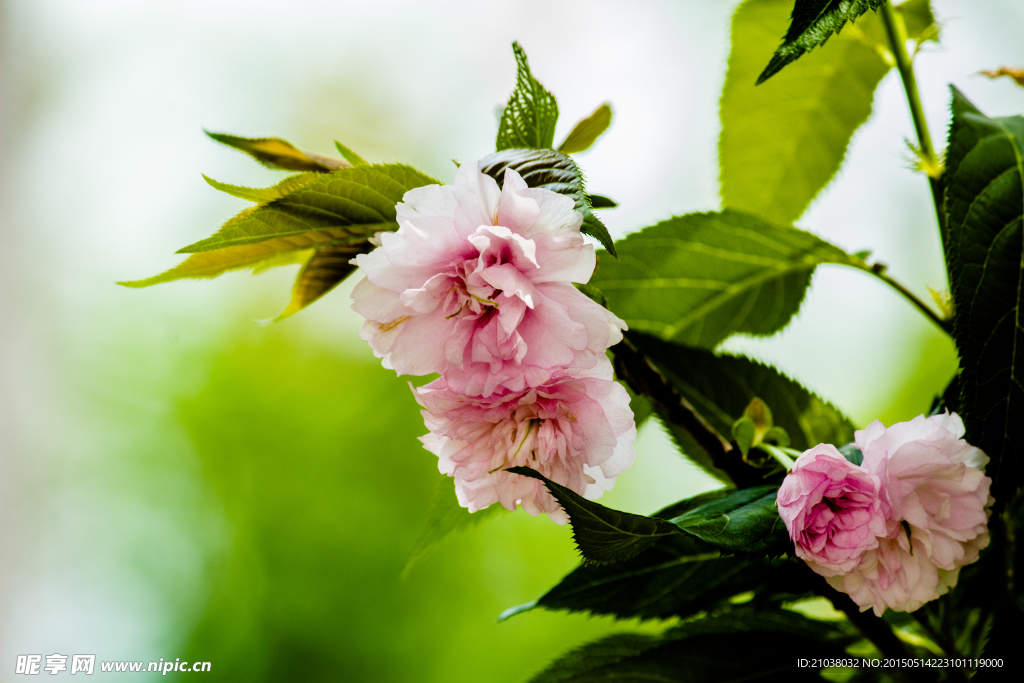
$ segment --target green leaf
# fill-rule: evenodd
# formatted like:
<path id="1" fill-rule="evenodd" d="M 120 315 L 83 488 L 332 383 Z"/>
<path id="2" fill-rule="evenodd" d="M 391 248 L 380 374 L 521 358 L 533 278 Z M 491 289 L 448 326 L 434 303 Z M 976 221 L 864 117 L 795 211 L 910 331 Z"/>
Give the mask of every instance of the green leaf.
<path id="1" fill-rule="evenodd" d="M 261 204 L 279 199 L 320 177 L 318 173 L 309 172 L 292 175 L 286 178 L 279 183 L 269 188 L 252 188 L 222 183 L 204 175 L 203 177 L 209 185 L 232 196 Z"/>
<path id="2" fill-rule="evenodd" d="M 615 681 L 619 683 L 725 683 L 781 681 L 821 681 L 817 667 L 799 667 L 799 658 L 832 658 L 844 656 L 843 646 L 850 639 L 841 626 L 808 619 L 796 613 L 783 610 L 761 610 L 750 607 L 733 609 L 722 614 L 691 620 L 660 635 L 621 633 L 606 637 L 571 651 L 554 662 L 532 679 L 530 683 L 595 683 L 599 681 Z"/>
<path id="3" fill-rule="evenodd" d="M 706 350 L 683 346 L 640 333 L 628 332 L 629 339 L 658 369 L 681 395 L 688 400 L 717 432 L 728 434 L 733 422 L 742 415 L 747 405 L 755 398 L 760 398 L 771 410 L 775 425 L 783 428 L 789 436 L 792 448 L 803 451 L 820 443 L 844 444 L 852 440 L 854 428 L 848 418 L 832 405 L 774 368 L 743 357 L 718 355 Z"/>
<path id="4" fill-rule="evenodd" d="M 532 75 L 526 54 L 518 42 L 513 42 L 513 50 L 517 65 L 517 85 L 502 113 L 497 137 L 496 150 L 500 151 L 513 148 L 536 148 L 545 149 L 552 148 L 556 123 L 558 118 L 558 106 L 554 96 L 543 87 Z"/>
<path id="5" fill-rule="evenodd" d="M 799 308 L 814 269 L 821 263 L 855 263 L 854 259 L 841 250 L 811 234 L 795 228 L 776 225 L 752 215 L 731 209 L 718 213 L 692 214 L 676 217 L 634 233 L 616 243 L 620 260 L 603 259 L 589 283 L 604 292 L 611 310 L 626 321 L 630 329 L 657 335 L 663 339 L 711 349 L 735 332 L 770 335 L 786 325 Z"/>
<path id="6" fill-rule="evenodd" d="M 712 456 L 700 445 L 696 442 L 686 430 L 671 422 L 665 414 L 659 410 L 658 415 L 663 425 L 682 454 L 690 461 L 698 466 L 706 473 L 718 481 L 728 486 L 734 486 L 735 484 L 727 473 L 715 467 Z M 727 430 L 724 434 L 730 434 Z"/>
<path id="7" fill-rule="evenodd" d="M 671 520 L 678 528 L 706 543 L 727 553 L 742 553 L 754 556 L 763 555 L 777 556 L 785 553 L 790 546 L 788 534 L 776 508 L 777 486 L 767 485 L 737 491 L 687 512 Z"/>
<path id="8" fill-rule="evenodd" d="M 809 593 L 805 575 L 794 561 L 772 561 L 734 556 L 721 556 L 718 551 L 689 536 L 680 534 L 663 538 L 635 557 L 619 563 L 604 565 L 582 565 L 563 578 L 557 585 L 535 601 L 506 611 L 501 620 L 534 608 L 615 616 L 619 618 L 667 619 L 674 616 L 687 617 L 702 611 L 728 606 L 737 595 L 754 591 L 752 600 L 762 604 L 775 604 L 798 599 Z M 691 509 L 728 495 L 729 491 L 720 490 L 685 500 L 655 514 L 659 518 L 675 517 Z"/>
<path id="9" fill-rule="evenodd" d="M 251 268 L 262 270 L 272 266 L 299 263 L 306 264 L 297 281 L 292 306 L 306 305 L 342 280 L 352 270 L 340 262 L 340 255 L 346 252 L 353 254 L 372 249 L 368 241 L 377 232 L 397 229 L 395 205 L 408 189 L 439 182 L 406 166 L 395 164 L 349 168 L 327 174 L 319 174 L 279 199 L 246 209 L 230 220 L 212 237 L 182 251 L 193 252 L 183 263 L 155 277 L 120 284 L 135 288 L 186 278 L 211 278 L 232 270 Z M 310 250 L 333 249 L 319 258 Z M 301 176 L 293 176 L 275 188 L 296 182 Z"/>
<path id="10" fill-rule="evenodd" d="M 734 423 L 731 429 L 731 433 L 735 442 L 740 449 L 745 458 L 754 444 L 755 438 L 755 427 L 754 423 L 750 418 L 742 417 Z"/>
<path id="11" fill-rule="evenodd" d="M 370 165 L 363 158 L 335 139 L 335 145 L 342 157 L 353 166 Z"/>
<path id="12" fill-rule="evenodd" d="M 597 209 L 614 208 L 618 206 L 617 202 L 603 195 L 590 194 L 589 197 L 592 209 Z"/>
<path id="13" fill-rule="evenodd" d="M 939 27 L 930 4 L 930 0 L 907 0 L 894 8 L 898 15 L 902 18 L 908 38 L 919 44 L 928 41 L 939 42 Z"/>
<path id="14" fill-rule="evenodd" d="M 335 171 L 349 166 L 348 162 L 302 150 L 281 138 L 248 138 L 205 131 L 208 136 L 217 141 L 247 153 L 268 168 L 283 170 L 321 172 Z"/>
<path id="15" fill-rule="evenodd" d="M 354 245 L 324 247 L 316 250 L 304 264 L 300 270 L 294 283 L 291 301 L 287 307 L 275 320 L 280 321 L 292 315 L 322 297 L 355 271 L 357 266 L 349 262 L 358 254 L 367 253 L 374 248 L 368 241 Z"/>
<path id="16" fill-rule="evenodd" d="M 511 467 L 508 472 L 531 477 L 542 481 L 570 517 L 575 543 L 587 561 L 596 563 L 613 562 L 628 559 L 651 545 L 659 538 L 679 532 L 674 526 L 666 521 L 614 510 L 584 498 L 570 489 L 553 482 L 534 470 L 524 467 Z"/>
<path id="17" fill-rule="evenodd" d="M 738 8 L 732 23 L 732 47 L 720 105 L 721 131 L 719 143 L 720 180 L 723 205 L 751 212 L 786 225 L 796 220 L 839 169 L 852 135 L 870 116 L 874 90 L 890 67 L 859 28 L 862 22 L 881 24 L 876 16 L 863 17 L 856 27 L 834 38 L 826 50 L 818 51 L 761 86 L 754 86 L 755 77 L 771 50 L 792 5 L 791 0 L 748 0 Z M 794 13 L 804 17 L 801 7 L 808 2 L 798 2 Z M 841 6 L 854 7 L 864 3 L 847 0 Z"/>
<path id="18" fill-rule="evenodd" d="M 585 188 L 583 174 L 571 158 L 554 150 L 508 149 L 485 157 L 480 161 L 481 171 L 495 179 L 500 187 L 503 183 L 505 168 L 512 168 L 520 174 L 528 186 L 546 189 L 572 198 L 576 203 L 575 210 L 583 214 L 582 232 L 595 238 L 615 256 L 616 250 L 606 227 L 594 214 Z"/>
<path id="19" fill-rule="evenodd" d="M 192 253 L 295 236 L 314 231 L 329 233 L 334 240 L 348 236 L 358 241 L 365 240 L 376 232 L 395 229 L 396 205 L 409 189 L 440 182 L 408 166 L 397 164 L 387 164 L 347 168 L 322 175 L 280 199 L 265 205 L 238 221 L 231 221 L 211 237 L 181 249 L 178 253 Z"/>
<path id="20" fill-rule="evenodd" d="M 967 431 L 965 438 L 992 458 L 985 471 L 993 479 L 992 494 L 1002 506 L 1024 482 L 1024 447 L 1024 324 L 1021 319 L 1024 290 L 1024 117 L 988 118 L 954 87 L 945 180 L 948 227 L 947 257 L 955 309 L 954 334 L 960 357 L 961 408 Z"/>
<path id="21" fill-rule="evenodd" d="M 579 121 L 558 148 L 559 152 L 566 154 L 578 153 L 589 149 L 597 139 L 601 135 L 608 129 L 612 120 L 612 108 L 606 103 L 601 105 L 589 116 Z"/>
<path id="22" fill-rule="evenodd" d="M 876 10 L 887 0 L 796 0 L 792 12 L 790 25 L 783 40 L 770 61 L 758 78 L 757 83 L 762 83 L 815 47 L 822 45 L 834 34 L 838 34 L 847 22 L 852 22 L 869 10 Z"/>
<path id="23" fill-rule="evenodd" d="M 501 504 L 493 504 L 474 513 L 459 505 L 451 477 L 445 476 L 439 480 L 422 529 L 419 535 L 415 540 L 407 558 L 402 574 L 407 574 L 413 566 L 426 556 L 444 540 L 456 533 L 470 529 L 482 522 L 493 518 L 507 511 Z"/>

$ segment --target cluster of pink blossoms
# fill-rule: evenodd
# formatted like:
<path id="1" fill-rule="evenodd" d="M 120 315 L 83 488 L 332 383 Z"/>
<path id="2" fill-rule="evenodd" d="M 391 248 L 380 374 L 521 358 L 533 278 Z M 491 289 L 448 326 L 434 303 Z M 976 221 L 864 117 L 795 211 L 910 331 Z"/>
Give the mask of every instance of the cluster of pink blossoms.
<path id="1" fill-rule="evenodd" d="M 988 545 L 987 519 L 993 500 L 989 495 L 991 480 L 982 470 L 989 457 L 963 440 L 964 426 L 958 415 L 948 413 L 927 418 L 923 416 L 886 428 L 878 421 L 855 433 L 855 445 L 864 454 L 860 466 L 849 462 L 833 445 L 821 444 L 801 454 L 778 492 L 778 510 L 795 544 L 797 555 L 835 588 L 846 593 L 864 610 L 872 608 L 878 617 L 888 608 L 898 611 L 912 611 L 949 590 L 956 583 L 960 567 L 977 560 L 979 551 Z"/>
<path id="2" fill-rule="evenodd" d="M 562 524 L 568 518 L 540 481 L 504 471 L 511 466 L 527 466 L 591 499 L 612 487 L 615 477 L 632 464 L 636 430 L 626 391 L 614 381 L 606 349 L 621 340 L 625 323 L 578 291 L 573 284 L 588 281 L 597 263 L 593 247 L 585 243 L 580 231 L 582 218 L 570 198 L 544 189 L 529 188 L 515 170 L 506 169 L 502 188 L 474 164 L 463 164 L 451 186 L 430 185 L 409 191 L 397 207 L 398 231 L 379 235 L 379 248 L 354 260 L 366 277 L 353 288 L 353 309 L 366 318 L 360 334 L 386 366 L 406 375 L 440 374 L 441 378 L 414 390 L 430 433 L 420 440 L 439 457 L 439 470 L 455 478 L 458 501 L 472 512 L 498 502 L 513 511 L 518 503 L 533 516 L 543 512 Z"/>

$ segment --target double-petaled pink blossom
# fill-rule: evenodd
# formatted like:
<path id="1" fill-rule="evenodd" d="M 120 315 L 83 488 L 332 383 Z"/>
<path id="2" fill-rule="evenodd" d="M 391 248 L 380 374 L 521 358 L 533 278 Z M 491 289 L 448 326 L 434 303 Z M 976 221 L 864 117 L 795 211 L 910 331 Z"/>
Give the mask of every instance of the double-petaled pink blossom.
<path id="1" fill-rule="evenodd" d="M 409 191 L 397 208 L 399 231 L 380 234 L 381 247 L 355 260 L 366 277 L 353 289 L 353 308 L 366 318 L 361 333 L 386 366 L 406 375 L 443 374 L 452 390 L 485 397 L 501 387 L 516 391 L 541 384 L 556 373 L 594 367 L 610 346 L 621 340 L 622 321 L 578 291 L 572 283 L 586 283 L 595 268 L 595 252 L 579 232 L 582 218 L 571 199 L 548 190 L 528 187 L 516 171 L 507 168 L 502 189 L 474 163 L 459 168 L 452 186 L 429 185 Z"/>
<path id="2" fill-rule="evenodd" d="M 879 477 L 849 462 L 832 444 L 820 444 L 802 454 L 780 488 L 777 497 L 779 514 L 789 530 L 798 556 L 826 575 L 848 572 L 856 567 L 865 551 L 878 547 L 878 537 L 886 534 L 889 505 L 880 494 L 881 481 Z"/>
<path id="3" fill-rule="evenodd" d="M 505 388 L 486 397 L 469 397 L 451 390 L 444 377 L 416 390 L 416 399 L 424 408 L 422 413 L 430 433 L 421 438 L 427 449 L 439 456 L 439 470 L 454 477 L 459 503 L 473 512 L 497 502 L 513 511 L 518 503 L 533 516 L 543 512 L 561 524 L 568 518 L 540 481 L 504 471 L 512 466 L 526 466 L 593 500 L 612 487 L 616 476 L 633 464 L 636 430 L 626 391 L 611 378 L 610 364 L 606 361 L 588 372 L 552 378 L 539 386 L 513 391 Z"/>
<path id="4" fill-rule="evenodd" d="M 963 440 L 964 424 L 957 414 L 944 414 L 896 424 L 887 429 L 878 421 L 855 433 L 855 444 L 864 456 L 861 465 L 843 464 L 832 458 L 828 461 L 835 471 L 811 474 L 822 445 L 803 453 L 780 489 L 778 509 L 797 546 L 797 554 L 837 589 L 847 593 L 864 610 L 871 608 L 879 616 L 887 609 L 910 612 L 948 591 L 957 581 L 959 568 L 974 561 L 989 541 L 987 527 L 989 510 L 994 501 L 989 495 L 991 480 L 981 471 L 988 459 L 982 451 Z M 876 506 L 884 515 L 884 526 L 879 530 L 878 516 L 867 512 Z M 869 503 L 870 484 L 878 486 L 873 503 Z"/>
<path id="5" fill-rule="evenodd" d="M 366 318 L 361 333 L 385 366 L 407 375 L 441 374 L 441 378 L 415 391 L 430 433 L 421 440 L 439 459 L 439 470 L 455 478 L 458 501 L 472 512 L 497 502 L 512 510 L 519 505 L 534 515 L 544 512 L 560 523 L 568 518 L 540 481 L 503 471 L 514 465 L 525 465 L 589 498 L 597 498 L 633 460 L 634 424 L 626 391 L 613 380 L 606 349 L 621 340 L 625 323 L 578 291 L 573 283 L 586 283 L 596 266 L 595 253 L 580 232 L 582 218 L 571 199 L 548 190 L 529 187 L 514 169 L 506 169 L 502 188 L 473 163 L 459 168 L 452 186 L 426 186 L 409 191 L 397 207 L 398 231 L 379 235 L 380 247 L 355 259 L 366 277 L 353 289 L 353 309 Z"/>

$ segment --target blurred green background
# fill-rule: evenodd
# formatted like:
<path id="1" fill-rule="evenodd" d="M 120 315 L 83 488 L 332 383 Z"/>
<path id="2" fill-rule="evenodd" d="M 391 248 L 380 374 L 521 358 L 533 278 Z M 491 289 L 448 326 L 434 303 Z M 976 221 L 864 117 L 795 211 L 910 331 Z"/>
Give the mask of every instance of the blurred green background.
<path id="1" fill-rule="evenodd" d="M 568 529 L 524 514 L 499 515 L 449 540 L 401 574 L 440 480 L 434 459 L 415 439 L 425 430 L 406 383 L 381 367 L 357 335 L 359 320 L 348 308 L 349 283 L 280 325 L 258 326 L 285 306 L 292 274 L 288 269 L 131 291 L 112 283 L 156 273 L 178 262 L 173 250 L 205 236 L 245 204 L 208 188 L 199 173 L 239 185 L 271 184 L 279 176 L 206 139 L 201 128 L 247 135 L 279 134 L 308 149 L 329 153 L 335 137 L 372 161 L 403 160 L 447 181 L 454 173 L 452 158 L 475 160 L 493 149 L 494 111 L 514 85 L 511 40 L 523 42 L 538 77 L 560 98 L 560 136 L 603 100 L 616 107 L 614 127 L 581 161 L 593 190 L 616 198 L 622 207 L 602 215 L 617 237 L 675 213 L 717 208 L 717 100 L 723 78 L 731 3 L 714 0 L 617 2 L 272 2 L 257 0 L 10 0 L 0 3 L 0 213 L 0 681 L 12 680 L 16 654 L 93 653 L 101 660 L 200 659 L 214 663 L 204 680 L 519 681 L 558 653 L 612 629 L 658 627 L 534 612 L 497 624 L 501 610 L 534 598 L 576 564 Z M 858 424 L 906 419 L 923 411 L 956 366 L 952 346 L 903 301 L 860 273 L 822 268 L 795 323 L 773 339 L 732 339 L 726 347 L 774 362 L 847 411 Z M 841 174 L 798 223 L 850 250 L 868 248 L 921 297 L 945 284 L 927 185 L 906 168 L 902 140 L 913 133 L 895 73 L 878 90 L 873 118 L 855 137 Z M 943 46 L 918 56 L 919 78 L 934 137 L 944 138 L 947 81 L 954 81 L 988 114 L 1024 111 L 1024 92 L 1007 80 L 991 82 L 973 75 L 980 69 L 1024 62 L 1019 1 L 934 0 L 944 27 Z M 635 463 L 604 501 L 643 514 L 714 484 L 673 452 L 658 424 L 641 431 Z M 97 674 L 97 681 L 154 674 Z"/>

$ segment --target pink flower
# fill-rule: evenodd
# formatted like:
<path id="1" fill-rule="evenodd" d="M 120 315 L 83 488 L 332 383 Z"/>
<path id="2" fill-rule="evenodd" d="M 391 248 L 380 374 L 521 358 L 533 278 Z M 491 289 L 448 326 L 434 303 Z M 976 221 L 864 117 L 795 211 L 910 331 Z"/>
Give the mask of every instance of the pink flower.
<path id="1" fill-rule="evenodd" d="M 865 551 L 878 547 L 878 536 L 885 535 L 888 505 L 879 494 L 880 478 L 851 463 L 831 444 L 820 444 L 800 455 L 779 491 L 777 499 L 779 514 L 789 531 L 796 548 L 796 554 L 803 559 L 816 571 L 826 576 L 847 572 L 856 567 Z"/>
<path id="2" fill-rule="evenodd" d="M 873 608 L 878 616 L 887 608 L 899 611 L 912 611 L 944 593 L 956 583 L 960 567 L 975 561 L 989 540 L 987 529 L 989 509 L 994 501 L 989 496 L 990 479 L 981 471 L 988 459 L 984 453 L 963 440 L 964 426 L 958 415 L 949 413 L 927 418 L 923 416 L 886 428 L 878 421 L 855 433 L 855 443 L 864 455 L 862 468 L 883 480 L 881 491 L 891 509 L 886 524 L 886 531 L 877 549 L 866 551 L 854 570 L 827 579 L 833 586 L 848 593 L 862 609 Z"/>
<path id="3" fill-rule="evenodd" d="M 585 243 L 579 229 L 583 218 L 569 198 L 547 190 L 529 188 L 516 171 L 507 168 L 502 189 L 475 164 L 465 164 L 457 171 L 453 186 L 426 186 L 409 191 L 397 208 L 399 231 L 380 235 L 381 247 L 354 260 L 366 276 L 353 290 L 353 309 L 365 317 L 361 335 L 387 367 L 407 375 L 444 374 L 450 390 L 466 394 L 488 396 L 500 388 L 516 392 L 542 383 L 564 369 L 591 369 L 604 359 L 605 349 L 621 340 L 622 321 L 578 291 L 572 284 L 587 282 L 595 266 L 594 248 Z"/>
<path id="4" fill-rule="evenodd" d="M 420 439 L 427 449 L 439 456 L 439 471 L 454 477 L 459 503 L 473 513 L 496 502 L 513 511 L 517 504 L 534 516 L 545 511 L 555 522 L 564 523 L 569 518 L 539 480 L 503 471 L 511 466 L 527 466 L 589 498 L 597 498 L 613 486 L 615 477 L 633 464 L 636 430 L 626 391 L 613 380 L 609 360 L 605 360 L 587 373 L 552 378 L 537 387 L 514 390 L 503 388 L 488 397 L 468 397 L 452 391 L 445 377 L 414 390 L 430 433 Z"/>

